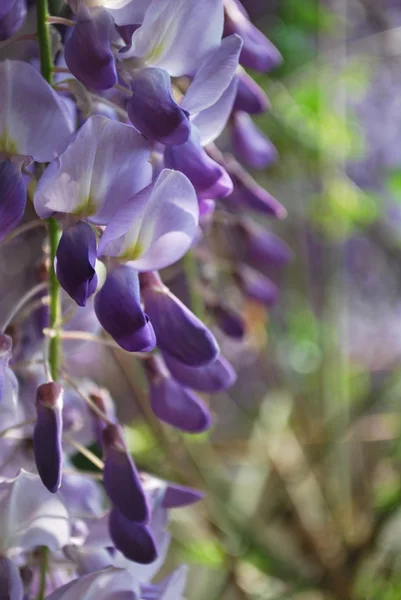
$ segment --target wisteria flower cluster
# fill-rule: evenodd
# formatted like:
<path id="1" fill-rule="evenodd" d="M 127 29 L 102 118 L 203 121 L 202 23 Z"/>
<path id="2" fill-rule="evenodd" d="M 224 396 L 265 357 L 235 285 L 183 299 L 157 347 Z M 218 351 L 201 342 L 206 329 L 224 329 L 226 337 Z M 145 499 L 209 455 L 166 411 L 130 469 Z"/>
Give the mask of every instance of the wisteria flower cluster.
<path id="1" fill-rule="evenodd" d="M 28 227 L 32 208 L 48 229 L 48 247 L 37 273 L 38 283 L 4 319 L 0 339 L 0 598 L 14 600 L 88 600 L 93 599 L 180 600 L 186 588 L 186 567 L 181 567 L 157 585 L 153 581 L 166 556 L 169 543 L 168 511 L 199 501 L 204 493 L 138 471 L 129 452 L 111 395 L 89 379 L 76 378 L 61 355 L 64 330 L 85 331 L 96 316 L 95 330 L 103 329 L 107 341 L 136 356 L 148 382 L 150 407 L 159 420 L 186 433 L 201 433 L 213 424 L 208 406 L 196 392 L 211 394 L 228 389 L 237 378 L 231 364 L 221 354 L 213 330 L 217 326 L 225 335 L 240 339 L 245 335 L 243 318 L 214 291 L 207 276 L 203 274 L 204 302 L 215 323 L 208 327 L 164 284 L 162 271 L 190 253 L 204 267 L 210 261 L 230 263 L 232 283 L 242 295 L 269 307 L 276 300 L 277 288 L 259 269 L 267 262 L 281 267 L 291 258 L 287 245 L 243 213 L 248 210 L 278 218 L 285 217 L 285 209 L 257 183 L 243 167 L 264 168 L 276 157 L 274 148 L 253 123 L 252 116 L 268 110 L 268 99 L 243 67 L 265 72 L 280 63 L 279 51 L 253 26 L 239 0 L 68 0 L 60 15 L 50 15 L 46 0 L 2 0 L 0 10 L 0 240 L 5 243 Z M 72 457 L 78 451 L 91 455 L 87 448 L 95 442 L 102 448 L 103 458 L 91 457 L 102 471 L 101 481 L 73 467 Z M 236 248 L 225 251 L 208 244 L 208 234 L 215 226 L 227 229 Z M 13 320 L 31 300 L 35 306 L 18 326 L 35 326 L 35 335 L 25 340 Z M 36 35 L 26 35 L 21 27 L 32 13 L 36 13 Z M 17 59 L 1 57 L 12 46 L 21 50 Z M 68 297 L 77 305 L 73 317 L 64 305 Z M 213 142 L 226 130 L 223 152 Z"/>

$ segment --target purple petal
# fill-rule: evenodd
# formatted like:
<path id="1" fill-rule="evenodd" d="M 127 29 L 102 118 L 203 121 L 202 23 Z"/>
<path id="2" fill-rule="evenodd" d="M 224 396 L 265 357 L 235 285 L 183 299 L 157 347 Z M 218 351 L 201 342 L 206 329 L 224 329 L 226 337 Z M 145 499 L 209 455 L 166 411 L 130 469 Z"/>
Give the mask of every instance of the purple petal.
<path id="1" fill-rule="evenodd" d="M 271 142 L 260 130 L 253 122 L 250 116 L 244 112 L 236 112 L 233 117 L 231 134 L 233 147 L 235 154 L 240 161 L 255 169 L 263 169 L 275 162 L 278 156 L 277 150 Z"/>
<path id="2" fill-rule="evenodd" d="M 226 35 L 236 33 L 243 39 L 243 45 L 240 58 L 240 63 L 247 68 L 254 69 L 261 72 L 266 72 L 281 64 L 282 60 L 282 56 L 274 45 L 267 39 L 265 35 L 261 32 L 252 24 L 243 11 L 239 10 L 238 5 L 232 0 L 226 0 L 225 5 L 226 10 L 224 31 Z"/>
<path id="3" fill-rule="evenodd" d="M 120 427 L 116 425 L 109 425 L 103 431 L 104 464 L 103 477 L 103 482 L 107 493 L 110 499 L 124 517 L 130 521 L 141 524 L 148 523 L 150 518 L 148 505 L 146 499 L 138 473 L 132 460 L 126 448 L 122 435 L 122 431 Z"/>
<path id="4" fill-rule="evenodd" d="M 11 2 L 7 0 L 2 0 L 2 5 L 0 8 L 0 41 L 6 40 L 21 28 L 26 18 L 27 12 L 27 7 L 26 0 L 12 0 Z"/>
<path id="5" fill-rule="evenodd" d="M 191 114 L 195 114 L 208 108 L 213 105 L 218 101 L 233 79 L 238 65 L 239 56 L 242 45 L 242 39 L 238 36 L 234 35 L 225 38 L 217 48 L 207 55 L 197 71 L 195 76 L 185 95 L 181 104 L 182 108 Z"/>
<path id="6" fill-rule="evenodd" d="M 13 561 L 5 557 L 0 557 L 0 598 L 3 600 L 22 600 L 24 591 L 23 588 L 23 584 L 20 575 L 19 569 Z"/>
<path id="7" fill-rule="evenodd" d="M 209 308 L 216 320 L 216 324 L 228 337 L 232 337 L 234 339 L 242 339 L 245 334 L 245 325 L 243 317 L 229 308 L 219 303 L 211 306 Z"/>
<path id="8" fill-rule="evenodd" d="M 175 359 L 166 352 L 163 356 L 167 367 L 174 378 L 181 384 L 201 392 L 214 393 L 226 390 L 233 385 L 236 379 L 236 375 L 232 365 L 223 356 L 219 356 L 216 360 L 206 366 L 194 367 L 189 366 Z"/>
<path id="9" fill-rule="evenodd" d="M 292 258 L 292 251 L 286 242 L 277 236 L 252 222 L 242 223 L 241 229 L 242 233 L 245 237 L 246 253 L 246 259 L 256 268 L 262 269 L 267 265 L 280 267 L 288 264 Z"/>
<path id="10" fill-rule="evenodd" d="M 141 271 L 163 268 L 176 262 L 189 250 L 198 231 L 199 209 L 195 190 L 187 177 L 181 173 L 164 169 L 155 182 L 137 194 L 119 210 L 106 228 L 99 245 L 99 257 L 103 254 L 122 258 Z"/>
<path id="11" fill-rule="evenodd" d="M 79 130 L 65 152 L 47 168 L 39 181 L 34 197 L 35 210 L 41 218 L 46 218 L 55 213 L 74 214 L 80 218 L 87 218 L 96 224 L 105 225 L 127 200 L 151 182 L 152 170 L 148 161 L 150 154 L 148 145 L 141 135 L 132 127 L 96 114 L 89 118 Z"/>
<path id="12" fill-rule="evenodd" d="M 38 472 L 44 485 L 50 492 L 55 493 L 61 485 L 62 469 L 62 389 L 60 385 L 54 382 L 49 382 L 38 387 L 36 400 L 37 420 L 34 430 L 33 440 L 35 460 Z"/>
<path id="13" fill-rule="evenodd" d="M 129 118 L 136 128 L 149 139 L 168 145 L 174 145 L 181 144 L 188 140 L 190 133 L 190 125 L 187 112 L 182 109 L 174 100 L 172 96 L 170 75 L 165 71 L 157 68 L 140 69 L 134 76 L 131 86 L 133 93 L 127 108 Z"/>
<path id="14" fill-rule="evenodd" d="M 105 90 L 114 86 L 118 81 L 114 55 L 111 48 L 111 38 L 114 28 L 114 21 L 105 9 L 98 7 L 90 11 L 86 10 L 81 11 L 78 17 L 76 25 L 72 29 L 72 33 L 65 46 L 65 61 L 72 74 L 87 87 L 97 90 Z"/>
<path id="15" fill-rule="evenodd" d="M 243 266 L 238 274 L 238 280 L 244 294 L 251 299 L 261 303 L 268 307 L 273 305 L 277 302 L 278 294 L 278 288 L 271 280 L 254 270 Z"/>
<path id="16" fill-rule="evenodd" d="M 12 345 L 12 340 L 7 334 L 0 333 L 0 404 L 3 399 L 5 388 L 5 380 L 7 376 L 7 369 L 9 361 L 11 357 Z"/>
<path id="17" fill-rule="evenodd" d="M 132 561 L 142 564 L 151 564 L 157 557 L 157 549 L 153 538 L 148 527 L 134 523 L 126 518 L 114 507 L 109 514 L 109 527 L 111 537 L 116 548 L 127 558 Z"/>
<path id="18" fill-rule="evenodd" d="M 196 503 L 201 500 L 205 495 L 204 493 L 196 489 L 192 488 L 169 482 L 163 498 L 163 507 L 167 509 L 183 507 Z"/>
<path id="19" fill-rule="evenodd" d="M 53 89 L 32 66 L 25 62 L 14 60 L 0 61 L 0 139 L 2 139 L 2 150 L 12 155 L 21 155 L 30 157 L 39 162 L 48 162 L 65 149 L 72 136 L 71 124 L 66 105 Z"/>
<path id="20" fill-rule="evenodd" d="M 220 199 L 230 194 L 233 188 L 231 180 L 225 169 L 208 156 L 200 143 L 199 135 L 193 127 L 191 137 L 186 143 L 179 146 L 170 146 L 165 149 L 165 163 L 166 167 L 180 171 L 186 175 L 193 185 L 197 193 L 199 199 Z"/>
<path id="21" fill-rule="evenodd" d="M 116 267 L 108 276 L 102 288 L 97 294 L 94 302 L 96 315 L 103 328 L 110 334 L 121 347 L 130 352 L 148 352 L 154 349 L 156 343 L 155 334 L 147 316 L 141 308 L 138 275 L 136 271 L 127 265 Z"/>
<path id="22" fill-rule="evenodd" d="M 11 231 L 12 231 L 21 220 L 24 214 L 26 203 L 26 190 L 21 173 L 20 169 L 8 160 L 0 161 L 0 196 L 1 200 L 0 207 L 0 241 Z"/>
<path id="23" fill-rule="evenodd" d="M 207 407 L 200 398 L 189 389 L 182 386 L 176 381 L 170 377 L 164 366 L 158 358 L 153 357 L 144 363 L 149 382 L 150 396 L 150 401 L 152 409 L 156 416 L 162 421 L 185 432 L 192 433 L 200 433 L 205 431 L 211 427 L 211 417 Z"/>
<path id="24" fill-rule="evenodd" d="M 234 184 L 234 189 L 232 194 L 228 196 L 225 200 L 228 206 L 238 206 L 239 209 L 244 206 L 255 211 L 278 219 L 282 219 L 286 217 L 287 213 L 286 209 L 272 196 L 263 188 L 237 163 L 231 164 L 230 162 L 228 169 L 230 176 Z"/>
<path id="25" fill-rule="evenodd" d="M 244 71 L 238 77 L 237 95 L 234 104 L 234 109 L 238 111 L 243 111 L 249 114 L 261 114 L 267 111 L 270 107 L 270 103 L 265 93 L 259 85 Z"/>
<path id="26" fill-rule="evenodd" d="M 176 77 L 195 72 L 204 56 L 219 45 L 222 36 L 223 22 L 223 6 L 221 1 L 209 0 L 160 0 L 151 3 L 145 14 L 142 26 L 133 33 L 131 46 L 125 53 L 121 53 L 122 58 L 135 58 L 149 66 L 158 67 L 165 70 L 172 76 Z"/>
<path id="27" fill-rule="evenodd" d="M 146 600 L 183 600 L 183 596 L 187 581 L 187 575 L 188 567 L 184 565 L 178 568 L 159 584 L 151 585 L 145 585 L 141 586 L 141 599 Z"/>
<path id="28" fill-rule="evenodd" d="M 175 296 L 165 288 L 144 288 L 143 293 L 145 308 L 151 320 L 156 335 L 158 347 L 180 361 L 190 366 L 196 366 L 205 365 L 215 360 L 220 352 L 216 339 L 206 326 Z"/>
<path id="29" fill-rule="evenodd" d="M 90 225 L 82 221 L 69 226 L 65 229 L 60 240 L 57 250 L 57 257 L 56 270 L 58 279 L 62 287 L 76 302 L 81 307 L 85 306 L 88 297 L 96 291 L 97 283 L 97 277 L 95 269 L 96 259 L 96 236 Z"/>

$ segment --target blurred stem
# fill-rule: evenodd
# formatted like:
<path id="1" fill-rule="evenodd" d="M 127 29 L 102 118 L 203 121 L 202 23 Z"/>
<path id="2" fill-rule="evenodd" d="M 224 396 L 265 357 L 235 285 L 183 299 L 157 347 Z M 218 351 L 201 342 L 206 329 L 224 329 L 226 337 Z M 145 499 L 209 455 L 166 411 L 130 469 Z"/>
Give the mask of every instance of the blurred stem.
<path id="1" fill-rule="evenodd" d="M 60 286 L 55 272 L 54 265 L 55 258 L 60 236 L 60 229 L 56 220 L 51 217 L 48 221 L 48 232 L 50 252 L 49 279 L 50 313 L 49 326 L 55 330 L 59 324 L 61 314 L 60 297 Z M 37 31 L 40 53 L 40 64 L 42 76 L 51 86 L 53 83 L 53 65 L 49 27 L 47 20 L 49 14 L 47 0 L 36 0 L 37 26 Z M 60 336 L 57 334 L 50 339 L 49 350 L 49 359 L 50 371 L 53 379 L 57 379 L 60 357 Z"/>
<path id="2" fill-rule="evenodd" d="M 196 316 L 203 321 L 205 318 L 205 309 L 203 299 L 197 284 L 198 273 L 195 255 L 194 251 L 190 249 L 182 259 L 182 263 L 188 285 L 188 290 L 190 298 L 190 307 Z"/>
<path id="3" fill-rule="evenodd" d="M 45 545 L 40 548 L 40 572 L 39 587 L 38 591 L 37 600 L 44 600 L 45 596 L 46 586 L 46 577 L 48 562 L 48 549 Z"/>

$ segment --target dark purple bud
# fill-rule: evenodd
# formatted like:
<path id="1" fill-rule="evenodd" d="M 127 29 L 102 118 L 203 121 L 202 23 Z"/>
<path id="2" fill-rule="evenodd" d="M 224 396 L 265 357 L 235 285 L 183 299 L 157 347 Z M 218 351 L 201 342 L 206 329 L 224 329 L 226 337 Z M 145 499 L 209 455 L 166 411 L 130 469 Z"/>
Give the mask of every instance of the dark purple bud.
<path id="1" fill-rule="evenodd" d="M 222 356 L 217 357 L 217 359 L 208 365 L 197 367 L 191 367 L 174 358 L 167 353 L 163 353 L 163 357 L 167 367 L 173 377 L 181 384 L 201 392 L 212 393 L 216 393 L 226 390 L 233 385 L 236 379 L 236 374 L 231 364 Z"/>
<path id="2" fill-rule="evenodd" d="M 156 335 L 158 347 L 180 361 L 190 366 L 199 366 L 208 364 L 215 360 L 219 354 L 219 349 L 216 339 L 206 326 L 175 296 L 165 287 L 144 286 L 142 294 L 145 304 L 145 308 L 152 322 Z"/>
<path id="3" fill-rule="evenodd" d="M 232 194 L 226 198 L 225 202 L 230 206 L 246 207 L 250 209 L 278 219 L 284 219 L 287 214 L 286 209 L 272 196 L 253 179 L 237 162 L 228 161 L 228 170 L 234 184 L 234 190 Z"/>
<path id="4" fill-rule="evenodd" d="M 200 398 L 189 389 L 182 386 L 170 376 L 164 365 L 159 357 L 153 357 L 143 362 L 149 382 L 150 400 L 152 409 L 156 416 L 162 421 L 185 432 L 192 433 L 200 433 L 209 429 L 211 425 L 211 416 L 206 406 Z"/>
<path id="5" fill-rule="evenodd" d="M 111 38 L 114 27 L 114 20 L 105 9 L 99 7 L 91 10 L 83 9 L 79 13 L 77 22 L 65 46 L 65 61 L 72 74 L 87 87 L 96 90 L 106 90 L 113 87 L 118 81 L 114 55 L 111 46 Z"/>
<path id="6" fill-rule="evenodd" d="M 134 523 L 126 518 L 114 507 L 109 514 L 109 529 L 111 538 L 116 548 L 129 560 L 142 564 L 151 564 L 157 557 L 157 551 L 155 542 L 148 527 Z"/>
<path id="7" fill-rule="evenodd" d="M 56 269 L 58 280 L 63 288 L 78 305 L 82 307 L 86 305 L 87 298 L 96 291 L 97 283 L 97 277 L 95 269 L 96 261 L 96 235 L 88 223 L 81 221 L 66 228 L 63 233 L 60 240 L 57 251 L 57 258 Z"/>
<path id="8" fill-rule="evenodd" d="M 1 600 L 23 600 L 23 593 L 24 595 L 23 585 L 18 567 L 13 561 L 5 557 L 0 557 L 0 596 Z"/>
<path id="9" fill-rule="evenodd" d="M 162 501 L 162 506 L 167 509 L 183 507 L 193 504 L 201 500 L 205 495 L 203 492 L 196 489 L 169 482 Z"/>
<path id="10" fill-rule="evenodd" d="M 141 304 L 139 283 L 137 271 L 125 264 L 116 268 L 108 274 L 105 284 L 95 297 L 94 304 L 96 314 L 99 321 L 103 327 L 123 349 L 132 352 L 149 352 L 155 348 L 156 342 L 155 333 L 147 315 L 142 311 Z"/>
<path id="11" fill-rule="evenodd" d="M 242 234 L 245 245 L 245 254 L 246 260 L 250 262 L 253 267 L 262 269 L 267 266 L 273 266 L 280 267 L 289 263 L 292 258 L 292 251 L 285 241 L 255 223 L 249 221 L 239 225 L 239 233 Z"/>
<path id="12" fill-rule="evenodd" d="M 34 430 L 33 439 L 34 453 L 37 469 L 43 483 L 48 490 L 53 493 L 57 492 L 61 484 L 62 470 L 62 423 L 63 391 L 60 385 L 54 381 L 40 385 L 37 389 L 36 403 L 37 421 Z"/>
<path id="13" fill-rule="evenodd" d="M 6 368 L 8 367 L 9 361 L 11 357 L 12 345 L 12 339 L 7 335 L 3 333 L 0 333 L 0 403 L 3 399 L 4 389 L 4 382 L 6 375 Z"/>
<path id="14" fill-rule="evenodd" d="M 238 77 L 238 82 L 237 93 L 233 109 L 239 111 L 243 111 L 249 114 L 261 114 L 267 111 L 270 107 L 270 103 L 265 93 L 259 85 L 245 72 L 243 72 Z"/>
<path id="15" fill-rule="evenodd" d="M 255 169 L 263 169 L 276 161 L 278 156 L 277 150 L 271 142 L 260 130 L 253 122 L 250 116 L 244 112 L 235 112 L 231 121 L 231 136 L 234 153 L 239 160 L 249 166 Z"/>
<path id="16" fill-rule="evenodd" d="M 255 270 L 248 267 L 242 267 L 237 274 L 237 280 L 243 292 L 247 297 L 268 307 L 273 305 L 277 302 L 278 294 L 278 287 L 269 279 Z"/>
<path id="17" fill-rule="evenodd" d="M 0 205 L 0 241 L 11 231 L 12 231 L 21 220 L 24 214 L 26 203 L 26 190 L 20 169 L 9 160 L 4 160 L 0 162 L 0 196 L 1 200 Z"/>
<path id="18" fill-rule="evenodd" d="M 240 56 L 240 62 L 244 67 L 254 69 L 261 72 L 268 72 L 282 63 L 282 56 L 274 45 L 267 39 L 265 35 L 254 26 L 247 17 L 245 12 L 239 9 L 237 4 L 231 0 L 226 0 L 225 5 L 225 24 L 224 31 L 225 35 L 230 35 L 236 33 L 242 38 L 243 44 Z"/>
<path id="19" fill-rule="evenodd" d="M 244 320 L 241 315 L 238 314 L 229 308 L 217 303 L 209 307 L 209 308 L 216 320 L 216 325 L 229 337 L 236 339 L 242 339 L 245 334 L 245 325 Z"/>
<path id="20" fill-rule="evenodd" d="M 166 145 L 180 145 L 188 140 L 191 128 L 187 111 L 183 110 L 174 100 L 172 95 L 170 75 L 164 70 L 157 68 L 146 68 L 138 71 L 130 85 L 134 94 L 128 103 L 127 112 L 132 123 L 145 137 Z"/>
<path id="21" fill-rule="evenodd" d="M 1 0 L 0 13 L 0 41 L 3 41 L 9 38 L 23 26 L 27 13 L 27 5 L 26 0 Z"/>
<path id="22" fill-rule="evenodd" d="M 180 171 L 186 175 L 193 185 L 200 200 L 205 199 L 219 199 L 225 197 L 231 193 L 233 189 L 232 182 L 226 170 L 209 156 L 202 147 L 195 131 L 193 131 L 189 140 L 183 145 L 167 147 L 164 154 L 166 167 Z"/>
<path id="23" fill-rule="evenodd" d="M 109 425 L 102 431 L 102 437 L 104 453 L 104 460 L 103 481 L 107 494 L 112 502 L 123 516 L 130 521 L 137 523 L 143 524 L 148 522 L 150 517 L 148 504 L 142 486 L 138 472 L 124 442 L 122 430 L 118 425 Z"/>

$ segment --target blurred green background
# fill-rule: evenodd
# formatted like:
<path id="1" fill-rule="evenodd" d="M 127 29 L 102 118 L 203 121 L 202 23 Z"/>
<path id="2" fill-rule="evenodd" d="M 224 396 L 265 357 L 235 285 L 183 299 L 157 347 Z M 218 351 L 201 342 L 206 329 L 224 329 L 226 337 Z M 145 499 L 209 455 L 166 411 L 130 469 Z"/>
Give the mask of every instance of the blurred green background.
<path id="1" fill-rule="evenodd" d="M 216 425 L 207 436 L 186 436 L 161 426 L 150 414 L 140 373 L 119 357 L 121 368 L 134 390 L 142 412 L 129 429 L 129 443 L 140 468 L 208 491 L 206 499 L 198 506 L 173 512 L 173 543 L 166 569 L 182 561 L 191 565 L 187 600 L 360 600 L 399 600 L 401 596 L 401 373 L 401 2 L 376 0 L 280 0 L 276 2 L 252 0 L 245 3 L 255 22 L 282 51 L 284 64 L 268 76 L 252 74 L 267 93 L 273 106 L 269 113 L 255 120 L 277 147 L 280 160 L 266 172 L 253 174 L 289 211 L 284 222 L 266 222 L 266 226 L 288 242 L 295 258 L 279 279 L 280 303 L 268 314 L 250 302 L 244 308 L 249 333 L 244 344 L 221 339 L 223 351 L 239 372 L 238 382 L 229 393 L 210 398 Z"/>

